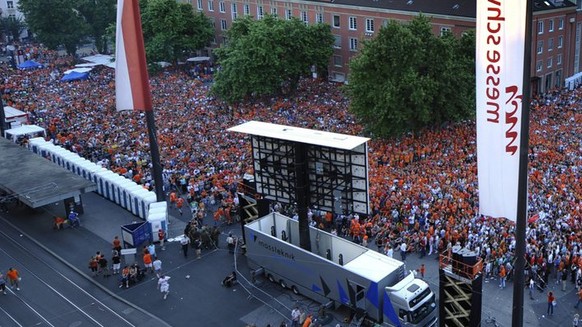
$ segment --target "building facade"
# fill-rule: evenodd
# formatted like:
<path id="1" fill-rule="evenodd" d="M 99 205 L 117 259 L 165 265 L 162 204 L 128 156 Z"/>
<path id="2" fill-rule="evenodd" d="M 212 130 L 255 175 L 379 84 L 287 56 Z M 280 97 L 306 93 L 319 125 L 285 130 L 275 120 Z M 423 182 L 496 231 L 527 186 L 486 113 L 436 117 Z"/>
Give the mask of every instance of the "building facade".
<path id="1" fill-rule="evenodd" d="M 358 53 L 363 40 L 373 38 L 382 26 L 393 20 L 404 22 L 410 21 L 421 13 L 430 18 L 435 35 L 450 32 L 457 36 L 470 29 L 474 29 L 476 24 L 476 0 L 318 0 L 181 0 L 192 5 L 193 9 L 204 13 L 213 21 L 216 31 L 213 46 L 216 47 L 223 43 L 226 31 L 237 17 L 250 16 L 260 19 L 268 14 L 276 15 L 283 19 L 298 18 L 307 24 L 325 23 L 330 25 L 335 38 L 334 51 L 329 67 L 330 79 L 341 82 L 347 81 L 349 74 L 348 64 L 351 58 Z M 564 86 L 564 80 L 580 72 L 580 36 L 582 32 L 582 23 L 580 17 L 581 3 L 576 4 L 567 0 L 535 0 L 532 27 L 532 92 L 537 93 Z"/>

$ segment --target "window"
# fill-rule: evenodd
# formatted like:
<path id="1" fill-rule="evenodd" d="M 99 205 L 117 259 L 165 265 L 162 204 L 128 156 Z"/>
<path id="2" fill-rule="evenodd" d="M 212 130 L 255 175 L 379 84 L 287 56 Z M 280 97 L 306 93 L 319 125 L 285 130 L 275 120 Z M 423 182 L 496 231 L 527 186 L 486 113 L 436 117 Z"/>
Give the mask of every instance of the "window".
<path id="1" fill-rule="evenodd" d="M 357 28 L 357 21 L 356 17 L 352 16 L 350 16 L 349 19 L 349 29 L 352 30 L 356 30 Z"/>
<path id="2" fill-rule="evenodd" d="M 307 25 L 308 23 L 308 15 L 307 11 L 301 11 L 301 19 L 303 23 Z"/>
<path id="3" fill-rule="evenodd" d="M 211 12 L 215 11 L 214 10 L 214 5 L 213 0 L 208 0 L 208 10 Z"/>
<path id="4" fill-rule="evenodd" d="M 13 9 L 14 7 L 14 2 L 12 1 L 7 1 L 7 8 L 9 9 Z"/>
<path id="5" fill-rule="evenodd" d="M 374 31 L 374 19 L 367 18 L 366 21 L 366 32 L 373 33 Z"/>
<path id="6" fill-rule="evenodd" d="M 339 49 L 341 48 L 341 36 L 339 35 L 334 35 L 334 48 Z"/>
<path id="7" fill-rule="evenodd" d="M 232 3 L 231 8 L 231 12 L 232 20 L 235 20 L 237 17 L 237 3 Z"/>
<path id="8" fill-rule="evenodd" d="M 551 57 L 547 59 L 547 68 L 551 68 L 553 63 L 553 58 Z"/>
<path id="9" fill-rule="evenodd" d="M 350 50 L 353 51 L 357 51 L 358 49 L 358 39 L 356 38 L 350 38 Z"/>
<path id="10" fill-rule="evenodd" d="M 562 54 L 558 54 L 556 58 L 556 65 L 558 65 L 558 66 L 562 64 Z"/>
<path id="11" fill-rule="evenodd" d="M 554 40 L 553 38 L 549 38 L 548 41 L 548 51 L 552 51 L 554 46 Z"/>
<path id="12" fill-rule="evenodd" d="M 538 60 L 536 64 L 536 71 L 539 72 L 542 70 L 542 61 L 540 60 Z"/>
<path id="13" fill-rule="evenodd" d="M 449 27 L 441 27 L 440 32 L 440 36 L 443 36 L 447 34 L 451 33 L 451 28 Z"/>
<path id="14" fill-rule="evenodd" d="M 557 48 L 559 48 L 559 49 L 563 47 L 563 36 L 559 36 L 558 39 L 557 44 Z"/>
<path id="15" fill-rule="evenodd" d="M 264 11 L 263 6 L 258 6 L 257 9 L 257 19 L 262 19 L 264 16 Z"/>
<path id="16" fill-rule="evenodd" d="M 554 20 L 552 19 L 553 20 L 549 20 L 549 32 L 553 32 L 554 30 Z"/>
<path id="17" fill-rule="evenodd" d="M 559 30 L 563 30 L 564 28 L 564 19 L 562 18 L 560 18 L 558 22 L 558 28 Z"/>
<path id="18" fill-rule="evenodd" d="M 243 7 L 243 11 L 245 16 L 249 16 L 250 14 L 250 5 L 248 4 L 244 4 Z"/>
<path id="19" fill-rule="evenodd" d="M 537 54 L 541 54 L 543 51 L 543 40 L 541 40 L 537 42 Z"/>
<path id="20" fill-rule="evenodd" d="M 271 7 L 271 14 L 275 16 L 278 16 L 278 10 L 276 6 L 272 6 L 274 7 Z"/>
<path id="21" fill-rule="evenodd" d="M 292 9 L 286 9 L 285 12 L 285 17 L 288 21 L 289 20 L 292 18 Z"/>
<path id="22" fill-rule="evenodd" d="M 338 28 L 340 28 L 340 16 L 338 15 L 333 15 L 333 27 Z"/>
<path id="23" fill-rule="evenodd" d="M 316 15 L 316 22 L 319 23 L 324 23 L 324 17 L 323 13 L 319 12 L 317 12 Z"/>
<path id="24" fill-rule="evenodd" d="M 221 30 L 227 30 L 227 21 L 225 19 L 221 19 Z"/>
<path id="25" fill-rule="evenodd" d="M 197 8 L 199 11 L 203 10 L 203 5 L 202 0 L 197 0 Z"/>
<path id="26" fill-rule="evenodd" d="M 13 21 L 17 20 L 16 19 L 16 15 L 14 14 L 9 14 L 8 18 Z"/>
<path id="27" fill-rule="evenodd" d="M 333 58 L 333 62 L 335 67 L 342 67 L 343 61 L 342 62 L 342 57 L 338 55 L 334 55 Z"/>
<path id="28" fill-rule="evenodd" d="M 544 22 L 542 21 L 538 21 L 537 25 L 538 29 L 538 34 L 543 34 L 544 30 Z"/>
<path id="29" fill-rule="evenodd" d="M 219 10 L 221 13 L 225 13 L 226 9 L 225 11 L 225 5 L 224 1 L 220 1 L 219 4 Z"/>

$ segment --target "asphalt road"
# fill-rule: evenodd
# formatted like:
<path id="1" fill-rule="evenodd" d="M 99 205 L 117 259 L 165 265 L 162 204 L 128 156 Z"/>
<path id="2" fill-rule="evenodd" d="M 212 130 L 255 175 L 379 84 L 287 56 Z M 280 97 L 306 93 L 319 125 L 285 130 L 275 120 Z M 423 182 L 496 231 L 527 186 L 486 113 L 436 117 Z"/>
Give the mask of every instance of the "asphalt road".
<path id="1" fill-rule="evenodd" d="M 47 254 L 45 250 L 10 226 L 3 223 L 0 230 L 0 258 L 1 268 L 5 274 L 8 267 L 15 267 L 20 273 L 22 279 L 19 290 L 9 287 L 6 295 L 0 294 L 0 326 L 118 326 L 122 327 L 145 326 L 150 325 L 151 317 L 137 310 L 128 304 L 111 297 L 108 293 L 53 256 Z"/>

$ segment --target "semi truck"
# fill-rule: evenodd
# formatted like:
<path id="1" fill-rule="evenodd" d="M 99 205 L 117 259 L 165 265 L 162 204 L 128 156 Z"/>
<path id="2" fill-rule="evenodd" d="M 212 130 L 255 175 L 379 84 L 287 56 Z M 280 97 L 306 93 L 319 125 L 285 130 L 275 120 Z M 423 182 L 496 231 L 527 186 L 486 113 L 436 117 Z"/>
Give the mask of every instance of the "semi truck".
<path id="1" fill-rule="evenodd" d="M 298 221 L 278 213 L 271 213 L 244 225 L 246 254 L 251 267 L 263 273 L 268 280 L 279 284 L 283 287 L 323 304 L 342 305 L 349 307 L 356 312 L 365 312 L 367 318 L 382 326 L 408 326 L 429 327 L 436 326 L 438 322 L 435 295 L 426 282 L 415 277 L 413 272 L 406 273 L 404 263 L 340 237 L 310 226 L 311 253 L 299 247 L 299 225 Z"/>

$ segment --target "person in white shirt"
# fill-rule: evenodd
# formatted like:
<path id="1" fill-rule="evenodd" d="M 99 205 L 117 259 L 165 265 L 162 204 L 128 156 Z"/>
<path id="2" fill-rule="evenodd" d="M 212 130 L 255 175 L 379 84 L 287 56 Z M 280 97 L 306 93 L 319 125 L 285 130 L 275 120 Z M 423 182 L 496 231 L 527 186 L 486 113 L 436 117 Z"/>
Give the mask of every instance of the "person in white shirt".
<path id="1" fill-rule="evenodd" d="M 407 246 L 405 242 L 403 242 L 400 246 L 400 252 L 402 260 L 403 261 L 407 260 L 406 259 L 406 256 Z"/>
<path id="2" fill-rule="evenodd" d="M 160 292 L 164 294 L 164 300 L 166 299 L 169 293 L 169 282 L 170 277 L 162 274 L 158 280 L 158 288 L 160 291 Z"/>

